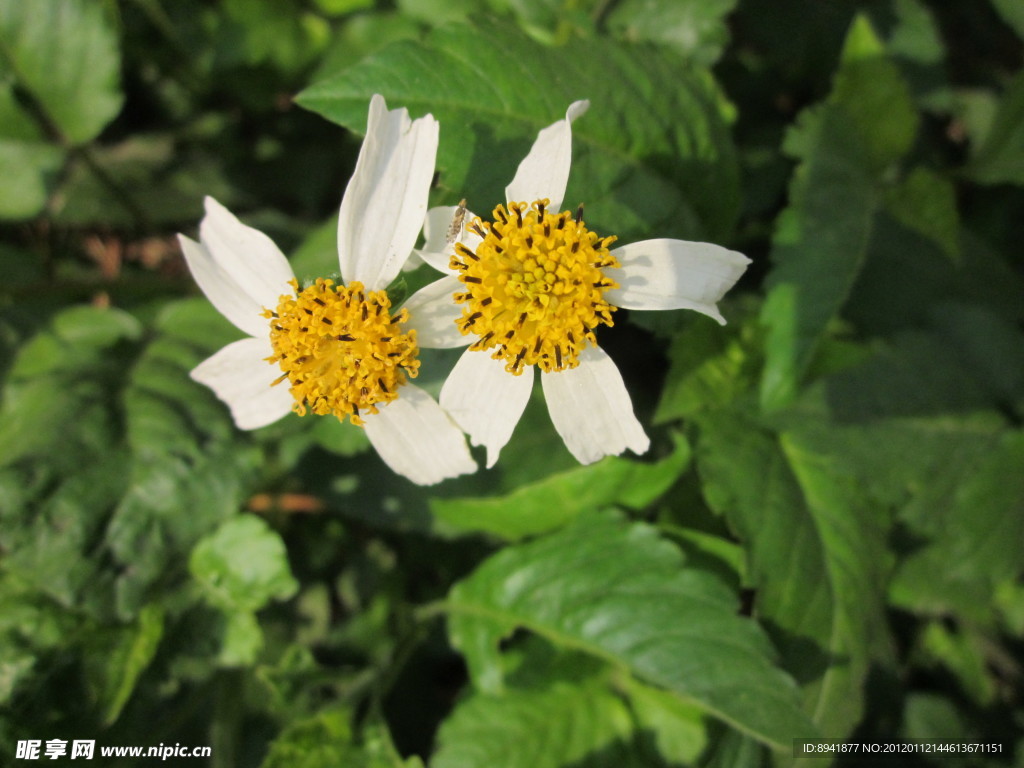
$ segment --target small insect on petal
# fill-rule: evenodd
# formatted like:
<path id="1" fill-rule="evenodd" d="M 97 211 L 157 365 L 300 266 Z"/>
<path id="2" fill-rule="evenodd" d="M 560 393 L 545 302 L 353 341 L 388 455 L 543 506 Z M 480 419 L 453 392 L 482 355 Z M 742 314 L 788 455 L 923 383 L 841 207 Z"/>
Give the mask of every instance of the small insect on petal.
<path id="1" fill-rule="evenodd" d="M 461 199 L 457 207 L 447 232 L 445 247 L 451 246 L 458 238 L 461 232 L 466 213 L 466 199 Z"/>

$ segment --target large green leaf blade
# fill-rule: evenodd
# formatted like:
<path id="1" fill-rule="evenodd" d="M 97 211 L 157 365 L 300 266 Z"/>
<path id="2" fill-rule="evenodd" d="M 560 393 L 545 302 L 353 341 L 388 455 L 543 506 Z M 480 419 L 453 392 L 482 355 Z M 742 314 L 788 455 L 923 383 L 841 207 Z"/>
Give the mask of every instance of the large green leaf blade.
<path id="1" fill-rule="evenodd" d="M 822 339 L 844 305 L 865 262 L 871 241 L 874 215 L 882 200 L 882 181 L 910 147 L 916 132 L 917 117 L 907 86 L 866 19 L 858 17 L 849 31 L 832 93 L 826 102 L 805 111 L 787 138 L 787 150 L 801 160 L 790 188 L 790 204 L 780 217 L 773 240 L 772 260 L 775 265 L 767 281 L 768 295 L 761 316 L 767 331 L 765 368 L 761 389 L 761 403 L 770 410 L 791 402 L 806 375 Z"/>
<path id="2" fill-rule="evenodd" d="M 751 422 L 728 414 L 701 417 L 700 469 L 708 499 L 714 507 L 725 511 L 748 551 L 753 582 L 758 590 L 758 614 L 777 628 L 784 667 L 792 672 L 803 685 L 805 707 L 825 733 L 845 734 L 862 716 L 863 686 L 874 658 L 885 650 L 882 632 L 884 591 L 874 561 L 881 546 L 881 529 L 826 496 L 833 475 L 794 444 L 784 445 Z"/>
<path id="3" fill-rule="evenodd" d="M 451 642 L 465 654 L 475 682 L 485 692 L 503 688 L 498 641 L 522 626 L 561 646 L 581 650 L 627 668 L 638 678 L 668 689 L 762 741 L 781 747 L 794 737 L 815 730 L 796 704 L 793 682 L 772 665 L 772 648 L 756 624 L 737 615 L 736 596 L 711 574 L 683 567 L 679 552 L 647 525 L 626 523 L 616 515 L 604 514 L 582 517 L 561 532 L 523 545 L 506 548 L 453 588 L 449 600 Z"/>
<path id="4" fill-rule="evenodd" d="M 565 203 L 571 207 L 585 201 L 589 220 L 620 235 L 722 237 L 729 232 L 737 210 L 737 172 L 733 150 L 709 73 L 666 51 L 641 50 L 604 40 L 580 40 L 551 49 L 505 26 L 483 23 L 476 26 L 452 25 L 434 30 L 424 42 L 404 41 L 391 45 L 335 77 L 313 84 L 297 98 L 300 104 L 361 133 L 364 129 L 368 102 L 375 92 L 385 95 L 391 107 L 406 106 L 415 114 L 433 113 L 442 126 L 438 160 L 442 184 L 453 191 L 452 198 L 466 197 L 472 210 L 484 214 L 504 199 L 503 191 L 539 130 L 563 117 L 570 102 L 589 98 L 592 109 L 573 125 L 574 162 Z"/>
<path id="5" fill-rule="evenodd" d="M 34 0 L 30 3 L 19 0 L 0 0 L 0 53 L 16 76 L 38 102 L 48 118 L 70 143 L 82 143 L 94 138 L 120 110 L 123 98 L 119 86 L 120 57 L 116 35 L 105 17 L 104 4 L 82 0 Z"/>

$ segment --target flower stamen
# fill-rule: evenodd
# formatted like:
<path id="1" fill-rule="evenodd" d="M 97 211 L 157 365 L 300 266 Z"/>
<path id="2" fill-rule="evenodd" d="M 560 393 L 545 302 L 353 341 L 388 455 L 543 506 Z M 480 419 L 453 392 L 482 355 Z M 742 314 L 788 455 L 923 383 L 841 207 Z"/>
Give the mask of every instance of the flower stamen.
<path id="1" fill-rule="evenodd" d="M 291 281 L 295 295 L 281 295 L 276 311 L 265 309 L 263 315 L 274 320 L 270 325 L 270 339 L 274 354 L 267 361 L 278 364 L 284 373 L 271 386 L 276 386 L 288 378 L 296 414 L 303 415 L 309 410 L 318 415 L 335 414 L 342 422 L 347 416 L 356 426 L 364 423 L 361 415 L 378 413 L 377 405 L 397 398 L 399 387 L 418 374 L 419 361 L 414 331 L 403 332 L 400 325 L 408 319 L 407 309 L 390 315 L 390 302 L 385 291 L 365 291 L 362 283 L 354 282 L 347 286 L 337 285 L 331 279 L 319 279 L 301 291 L 296 281 Z"/>
<path id="2" fill-rule="evenodd" d="M 616 237 L 601 238 L 584 225 L 582 204 L 573 216 L 572 212 L 549 213 L 547 199 L 528 204 L 515 202 L 495 207 L 492 222 L 477 218 L 467 227 L 483 237 L 475 251 L 458 242 L 449 266 L 460 272 L 459 278 L 467 290 L 454 296 L 455 301 L 466 305 L 457 323 L 462 334 L 474 333 L 480 337 L 469 348 L 473 350 L 493 349 L 492 358 L 506 360 L 506 371 L 518 375 L 528 366 L 538 364 L 546 373 L 577 367 L 579 356 L 588 343 L 597 345 L 594 330 L 600 324 L 612 325 L 611 313 L 617 308 L 605 301 L 603 294 L 618 285 L 601 270 L 620 266 L 607 249 Z"/>

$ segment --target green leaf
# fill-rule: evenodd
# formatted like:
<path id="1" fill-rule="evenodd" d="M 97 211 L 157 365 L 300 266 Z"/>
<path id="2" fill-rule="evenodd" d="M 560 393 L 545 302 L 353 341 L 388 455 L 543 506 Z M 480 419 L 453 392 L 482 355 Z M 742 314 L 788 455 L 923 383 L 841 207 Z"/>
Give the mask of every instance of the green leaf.
<path id="1" fill-rule="evenodd" d="M 658 3 L 647 0 L 626 0 L 612 6 L 605 23 L 610 31 L 630 42 L 654 42 L 669 46 L 696 62 L 707 65 L 713 64 L 720 56 L 729 39 L 729 32 L 724 19 L 735 9 L 738 0 L 686 0 L 682 2 Z"/>
<path id="2" fill-rule="evenodd" d="M 629 701 L 637 722 L 638 730 L 653 734 L 659 752 L 670 765 L 694 765 L 708 746 L 709 740 L 704 716 L 700 708 L 667 691 L 631 680 L 628 684 Z"/>
<path id="3" fill-rule="evenodd" d="M 795 735 L 815 731 L 797 706 L 793 682 L 772 665 L 773 650 L 755 623 L 736 615 L 736 597 L 709 573 L 683 568 L 681 554 L 646 524 L 628 524 L 616 515 L 588 514 L 560 532 L 526 544 L 506 547 L 451 590 L 447 604 L 451 642 L 465 655 L 475 684 L 481 691 L 497 693 L 503 688 L 499 642 L 521 626 L 561 647 L 579 650 L 623 667 L 639 679 L 667 689 L 764 742 L 783 748 Z"/>
<path id="4" fill-rule="evenodd" d="M 79 620 L 61 611 L 53 601 L 43 600 L 26 584 L 6 570 L 0 573 L 0 704 L 8 706 L 20 687 L 29 685 L 36 667 L 50 652 L 64 644 L 75 633 Z"/>
<path id="5" fill-rule="evenodd" d="M 992 704 L 997 692 L 995 678 L 988 672 L 985 648 L 991 641 L 972 632 L 963 630 L 955 631 L 938 621 L 931 621 L 926 624 L 920 638 L 920 644 L 927 661 L 936 662 L 943 665 L 955 675 L 963 688 L 974 701 L 983 706 Z"/>
<path id="6" fill-rule="evenodd" d="M 102 630 L 91 638 L 90 661 L 95 667 L 97 695 L 101 705 L 104 725 L 109 725 L 117 720 L 136 687 L 140 676 L 152 661 L 164 633 L 164 611 L 152 603 L 140 611 L 137 620 L 130 626 L 113 630 Z"/>
<path id="7" fill-rule="evenodd" d="M 994 6 L 1003 19 L 1017 34 L 1022 39 L 1024 39 L 1024 6 L 1014 0 L 991 0 Z"/>
<path id="8" fill-rule="evenodd" d="M 975 435 L 976 448 L 968 454 L 966 441 L 944 474 L 935 478 L 926 497 L 903 511 L 900 518 L 909 528 L 911 535 L 927 543 L 912 549 L 900 565 L 892 586 L 892 599 L 898 605 L 937 615 L 956 610 L 980 621 L 991 621 L 991 596 L 999 584 L 1018 575 L 1024 567 L 1024 555 L 1017 543 L 1024 538 L 1024 523 L 1018 511 L 1024 507 L 1024 480 L 1018 470 L 1024 460 L 1024 434 L 1018 432 L 996 433 Z M 964 424 L 961 428 L 965 431 L 972 425 Z"/>
<path id="9" fill-rule="evenodd" d="M 30 3 L 13 0 L 0 0 L 0 56 L 15 76 L 37 101 L 43 112 L 67 141 L 76 144 L 91 140 L 117 115 L 123 103 L 119 87 L 120 57 L 116 35 L 106 19 L 103 4 L 84 0 L 34 0 Z"/>
<path id="10" fill-rule="evenodd" d="M 934 19 L 928 8 L 917 0 L 896 0 L 893 9 L 896 15 L 896 23 L 888 36 L 886 48 L 895 56 L 923 65 L 940 64 L 945 54 L 941 36 Z"/>
<path id="11" fill-rule="evenodd" d="M 729 518 L 749 556 L 749 577 L 757 589 L 757 613 L 768 626 L 782 654 L 782 666 L 795 676 L 803 688 L 804 706 L 824 733 L 846 735 L 859 720 L 864 709 L 864 685 L 871 667 L 889 658 L 884 609 L 884 568 L 879 553 L 885 549 L 885 524 L 864 502 L 854 475 L 844 469 L 843 458 L 807 449 L 800 434 L 773 435 L 743 416 L 722 412 L 699 416 L 698 466 L 708 503 Z"/>
<path id="12" fill-rule="evenodd" d="M 624 701 L 612 692 L 603 677 L 595 675 L 580 681 L 558 680 L 543 689 L 512 689 L 501 695 L 477 694 L 464 701 L 443 723 L 438 735 L 439 748 L 430 764 L 432 768 L 480 768 L 499 765 L 505 768 L 558 768 L 569 765 L 590 768 L 620 768 L 649 765 L 629 744 L 634 734 L 630 714 Z"/>
<path id="13" fill-rule="evenodd" d="M 858 141 L 844 113 L 827 106 L 815 115 L 805 154 L 791 186 L 789 207 L 780 215 L 773 239 L 772 259 L 775 265 L 767 280 L 768 294 L 762 310 L 762 320 L 767 328 L 765 368 L 761 386 L 761 402 L 768 410 L 791 402 L 829 325 L 844 303 L 866 257 L 878 193 L 864 165 L 862 157 L 849 151 Z"/>
<path id="14" fill-rule="evenodd" d="M 0 187 L 0 218 L 13 219 L 29 218 L 42 210 L 48 198 L 51 180 L 63 164 L 64 152 L 60 148 L 39 142 L 26 142 L 0 137 L 0 163 L 5 181 Z"/>
<path id="15" fill-rule="evenodd" d="M 1005 183 L 1024 184 L 1024 72 L 1019 72 L 1011 81 L 1002 97 L 992 124 L 983 141 L 977 149 L 967 170 L 973 180 L 987 184 L 1000 184 Z"/>
<path id="16" fill-rule="evenodd" d="M 539 481 L 521 486 L 511 493 L 501 497 L 430 499 L 431 512 L 443 525 L 456 531 L 489 533 L 507 540 L 515 540 L 560 528 L 578 516 L 592 509 L 618 504 L 642 508 L 664 493 L 689 464 L 689 446 L 680 436 L 673 453 L 653 465 L 617 457 L 608 457 L 599 463 L 558 473 Z"/>
<path id="17" fill-rule="evenodd" d="M 322 19 L 310 14 L 301 14 L 294 6 L 278 3 L 273 0 L 226 0 L 223 5 L 224 15 L 229 22 L 222 31 L 225 36 L 237 38 L 239 51 L 248 64 L 269 63 L 284 71 L 298 69 L 308 62 L 323 48 L 327 40 L 328 31 Z"/>
<path id="18" fill-rule="evenodd" d="M 243 515 L 225 521 L 217 530 L 200 540 L 193 551 L 189 563 L 190 572 L 200 585 L 207 600 L 212 604 L 226 610 L 254 612 L 273 600 L 283 600 L 293 595 L 299 587 L 291 574 L 284 545 L 279 535 L 261 519 L 250 515 Z"/>
<path id="19" fill-rule="evenodd" d="M 72 467 L 80 459 L 74 448 L 80 441 L 69 438 L 68 415 L 75 414 L 75 436 L 81 436 L 83 451 L 96 450 L 105 446 L 111 428 L 102 411 L 106 384 L 115 373 L 117 367 L 106 355 L 108 350 L 138 337 L 142 328 L 133 317 L 119 310 L 73 307 L 57 315 L 50 329 L 39 333 L 19 350 L 11 370 L 0 407 L 0 466 L 9 465 L 26 458 L 47 456 L 57 468 L 66 463 Z M 59 442 L 65 449 L 54 456 L 53 449 Z M 64 461 L 54 461 L 62 455 Z"/>
<path id="20" fill-rule="evenodd" d="M 917 114 L 907 85 L 895 64 L 886 55 L 884 46 L 866 17 L 856 16 L 843 46 L 840 64 L 828 102 L 842 109 L 854 127 L 870 166 L 878 174 L 900 159 L 909 149 L 914 139 L 917 127 Z"/>
<path id="21" fill-rule="evenodd" d="M 675 336 L 668 351 L 670 366 L 654 418 L 655 424 L 663 424 L 678 419 L 688 417 L 701 411 L 726 405 L 754 389 L 762 361 L 756 349 L 760 343 L 759 330 L 754 323 L 724 326 L 692 323 Z"/>
<path id="22" fill-rule="evenodd" d="M 300 720 L 288 726 L 273 742 L 260 768 L 334 768 L 351 764 L 353 748 L 353 735 L 350 724 L 351 714 L 346 708 L 320 711 L 312 717 Z"/>
<path id="23" fill-rule="evenodd" d="M 361 133 L 371 95 L 382 92 L 392 107 L 407 106 L 414 114 L 433 113 L 443 125 L 438 160 L 442 182 L 455 200 L 464 195 L 473 210 L 484 214 L 504 199 L 503 191 L 540 129 L 561 118 L 572 100 L 591 99 L 591 110 L 573 125 L 574 162 L 566 198 L 568 208 L 583 200 L 587 204 L 588 222 L 623 237 L 656 235 L 722 238 L 728 234 L 737 211 L 737 181 L 734 151 L 718 106 L 719 95 L 706 71 L 693 67 L 668 52 L 641 51 L 600 39 L 575 40 L 560 48 L 548 48 L 505 26 L 482 22 L 477 26 L 449 25 L 434 30 L 424 42 L 404 41 L 389 46 L 336 77 L 312 85 L 297 98 L 300 104 Z"/>
<path id="24" fill-rule="evenodd" d="M 230 610 L 224 614 L 226 620 L 221 629 L 221 646 L 217 659 L 220 665 L 227 667 L 243 667 L 255 664 L 264 646 L 264 634 L 254 613 L 244 610 Z"/>
<path id="25" fill-rule="evenodd" d="M 354 715 L 346 708 L 336 707 L 322 710 L 314 715 L 291 723 L 273 742 L 261 768 L 422 768 L 422 762 L 415 756 L 403 760 L 392 744 L 385 725 L 371 722 L 362 728 L 362 733 L 357 736 L 350 725 Z"/>
<path id="26" fill-rule="evenodd" d="M 898 184 L 886 189 L 886 208 L 898 222 L 932 241 L 952 260 L 957 260 L 960 252 L 960 224 L 955 191 L 951 181 L 926 168 L 917 167 Z"/>
<path id="27" fill-rule="evenodd" d="M 768 293 L 761 317 L 768 330 L 765 368 L 761 390 L 761 405 L 770 411 L 791 401 L 807 373 L 822 338 L 842 308 L 865 261 L 870 242 L 875 211 L 880 203 L 880 188 L 887 170 L 909 149 L 916 132 L 916 115 L 908 90 L 894 64 L 885 57 L 883 46 L 866 19 L 857 17 L 848 35 L 832 93 L 825 103 L 805 111 L 787 137 L 786 149 L 801 160 L 790 189 L 790 204 L 778 220 L 772 251 L 773 269 L 767 281 Z"/>

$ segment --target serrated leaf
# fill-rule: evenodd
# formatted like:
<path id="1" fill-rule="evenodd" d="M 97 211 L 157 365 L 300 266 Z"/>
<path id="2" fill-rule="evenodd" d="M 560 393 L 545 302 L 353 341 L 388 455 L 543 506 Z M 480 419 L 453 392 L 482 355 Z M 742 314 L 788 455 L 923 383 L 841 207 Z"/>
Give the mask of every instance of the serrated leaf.
<path id="1" fill-rule="evenodd" d="M 430 764 L 432 768 L 485 768 L 499 765 L 503 768 L 558 768 L 569 765 L 585 768 L 620 768 L 649 765 L 629 743 L 634 735 L 630 714 L 624 701 L 613 693 L 601 677 L 596 676 L 580 681 L 558 680 L 543 689 L 512 689 L 501 695 L 476 694 L 462 703 L 442 725 L 438 735 L 439 748 Z"/>
<path id="2" fill-rule="evenodd" d="M 646 524 L 628 524 L 615 514 L 592 514 L 580 517 L 568 528 L 533 542 L 505 548 L 453 588 L 446 603 L 451 641 L 466 657 L 475 685 L 485 693 L 502 690 L 499 641 L 521 626 L 558 646 L 576 649 L 624 667 L 640 679 L 669 690 L 758 739 L 782 747 L 796 734 L 815 730 L 796 705 L 793 682 L 772 665 L 772 649 L 755 623 L 736 615 L 736 597 L 712 575 L 683 567 L 681 554 Z"/>
<path id="3" fill-rule="evenodd" d="M 757 613 L 772 627 L 785 667 L 803 687 L 805 707 L 824 733 L 846 734 L 860 720 L 864 700 L 863 685 L 873 664 L 889 656 L 885 629 L 883 568 L 877 555 L 884 547 L 884 524 L 862 504 L 853 479 L 835 457 L 816 455 L 801 444 L 800 435 L 773 436 L 748 419 L 726 412 L 697 417 L 701 432 L 697 457 L 706 497 L 711 506 L 727 516 L 748 554 L 749 577 L 757 589 Z"/>
<path id="4" fill-rule="evenodd" d="M 814 116 L 802 165 L 798 168 L 790 191 L 791 205 L 780 215 L 773 239 L 772 259 L 775 265 L 767 280 L 768 294 L 762 310 L 762 320 L 767 328 L 765 368 L 761 386 L 761 403 L 768 409 L 777 408 L 793 399 L 827 327 L 844 303 L 865 260 L 870 241 L 872 221 L 879 195 L 860 155 L 849 150 L 857 145 L 857 137 L 843 113 L 827 105 Z"/>
<path id="5" fill-rule="evenodd" d="M 882 43 L 865 17 L 856 17 L 848 33 L 832 92 L 826 102 L 804 111 L 786 139 L 786 150 L 801 160 L 790 189 L 790 204 L 778 219 L 772 250 L 773 269 L 767 280 L 768 294 L 761 316 L 767 329 L 765 369 L 761 387 L 761 405 L 769 411 L 791 402 L 806 375 L 822 338 L 844 305 L 866 259 L 883 184 L 890 169 L 909 149 L 916 134 L 917 116 L 907 87 L 895 65 L 886 56 Z"/>
<path id="6" fill-rule="evenodd" d="M 626 0 L 613 6 L 605 21 L 606 28 L 630 42 L 653 42 L 669 46 L 696 62 L 707 65 L 714 64 L 729 40 L 729 32 L 724 19 L 735 9 L 738 0 L 714 0 L 710 2 L 699 0 L 686 0 L 682 2 L 661 3 L 650 0 Z"/>
<path id="7" fill-rule="evenodd" d="M 116 35 L 106 19 L 103 4 L 83 0 L 34 0 L 30 4 L 18 0 L 0 0 L 0 53 L 13 73 L 38 102 L 47 116 L 70 143 L 82 143 L 94 138 L 120 110 L 123 98 L 119 88 L 120 57 Z"/>
<path id="8" fill-rule="evenodd" d="M 642 51 L 600 39 L 572 41 L 560 48 L 548 48 L 505 26 L 484 22 L 475 27 L 451 24 L 433 31 L 426 40 L 394 43 L 336 77 L 312 85 L 297 98 L 300 104 L 361 133 L 371 95 L 382 92 L 391 107 L 406 106 L 415 114 L 433 113 L 443 126 L 438 161 L 442 182 L 456 198 L 466 196 L 472 209 L 482 214 L 504 200 L 503 191 L 540 129 L 563 117 L 570 102 L 588 97 L 592 109 L 573 125 L 574 163 L 566 198 L 567 205 L 586 202 L 589 222 L 624 237 L 645 236 L 726 237 L 736 213 L 737 183 L 734 153 L 717 102 L 718 96 L 708 74 L 667 52 Z"/>
<path id="9" fill-rule="evenodd" d="M 500 497 L 430 499 L 430 506 L 433 514 L 445 527 L 464 532 L 485 532 L 510 541 L 560 528 L 587 510 L 619 504 L 642 508 L 665 492 L 689 463 L 689 446 L 680 436 L 673 454 L 654 464 L 647 464 L 619 457 L 609 457 L 594 465 L 578 467 L 520 487 L 511 493 Z"/>
<path id="10" fill-rule="evenodd" d="M 790 188 L 790 205 L 779 217 L 772 250 L 773 269 L 767 281 L 769 292 L 761 316 L 768 331 L 765 368 L 761 389 L 761 404 L 770 410 L 791 402 L 808 371 L 820 341 L 846 301 L 865 261 L 871 242 L 875 211 L 880 206 L 882 183 L 887 169 L 907 151 L 915 135 L 917 118 L 906 86 L 894 64 L 885 57 L 883 46 L 866 19 L 858 17 L 849 31 L 832 93 L 825 103 L 804 111 L 786 139 L 786 149 L 802 159 Z"/>
<path id="11" fill-rule="evenodd" d="M 981 622 L 991 622 L 991 596 L 999 584 L 1017 575 L 1024 567 L 1024 557 L 1018 543 L 1024 539 L 1024 521 L 1019 511 L 1024 507 L 1024 480 L 1018 470 L 1024 463 L 1024 434 L 1012 431 L 1002 435 L 994 429 L 986 446 L 982 432 L 980 443 L 969 453 L 965 444 L 957 454 L 959 461 L 936 480 L 931 493 L 919 503 L 904 510 L 900 518 L 925 544 L 915 548 L 905 557 L 894 577 L 891 599 L 898 605 L 933 614 L 957 611 Z"/>
<path id="12" fill-rule="evenodd" d="M 202 587 L 206 599 L 212 604 L 227 610 L 255 612 L 272 600 L 283 600 L 294 594 L 298 586 L 291 573 L 284 545 L 279 535 L 261 519 L 249 514 L 227 520 L 214 532 L 200 540 L 191 554 L 189 565 L 190 572 Z"/>

